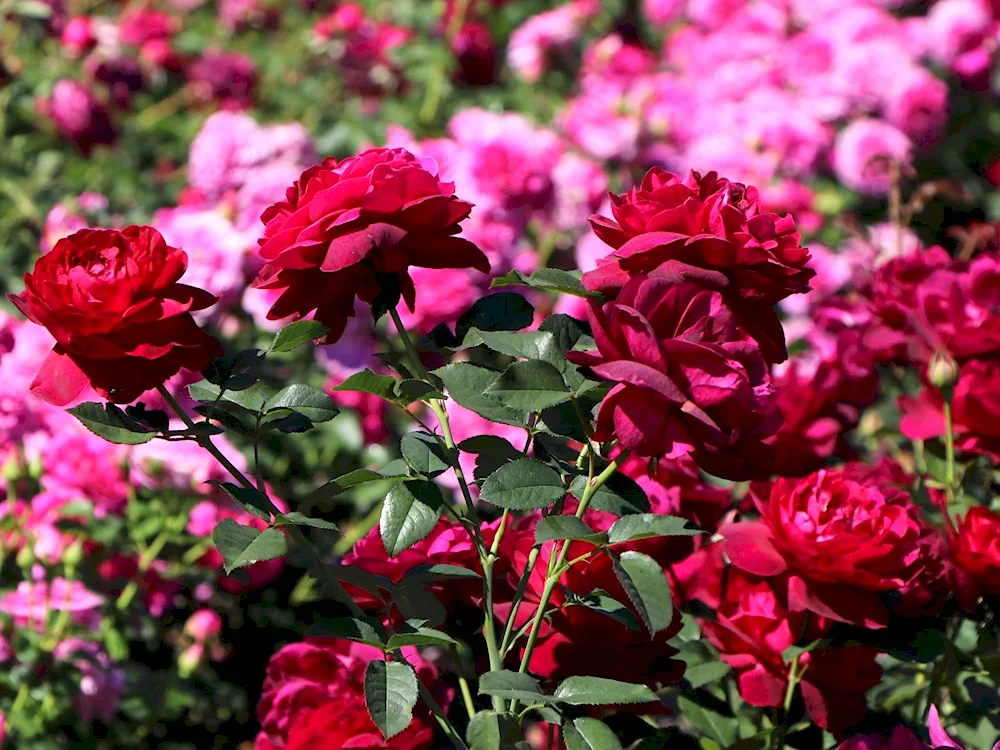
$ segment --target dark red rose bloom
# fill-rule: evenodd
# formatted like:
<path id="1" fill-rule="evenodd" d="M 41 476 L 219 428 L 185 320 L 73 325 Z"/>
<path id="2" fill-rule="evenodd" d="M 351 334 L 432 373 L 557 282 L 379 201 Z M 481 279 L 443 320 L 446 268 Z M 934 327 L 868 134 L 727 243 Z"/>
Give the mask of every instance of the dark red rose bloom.
<path id="1" fill-rule="evenodd" d="M 209 308 L 217 299 L 203 290 L 178 283 L 188 265 L 185 252 L 167 245 L 155 228 L 131 226 L 121 230 L 82 230 L 60 241 L 36 262 L 33 272 L 25 274 L 25 292 L 9 298 L 28 319 L 47 328 L 57 342 L 40 369 L 30 390 L 54 405 L 64 405 L 78 396 L 88 384 L 103 396 L 116 403 L 130 403 L 147 390 L 159 386 L 183 368 L 199 371 L 222 352 L 221 345 L 198 327 L 190 312 Z"/>
<path id="2" fill-rule="evenodd" d="M 781 657 L 786 648 L 823 637 L 829 629 L 829 622 L 823 618 L 801 612 L 789 612 L 768 584 L 736 571 L 730 571 L 725 588 L 725 599 L 718 605 L 717 620 L 702 622 L 702 629 L 707 639 L 720 651 L 722 660 L 733 668 L 737 677 L 740 694 L 749 704 L 761 707 L 781 707 L 784 702 L 790 665 Z M 798 658 L 805 669 L 799 687 L 809 717 L 820 727 L 837 734 L 858 723 L 866 714 L 865 692 L 880 682 L 882 671 L 875 660 L 879 650 L 871 645 L 823 648 L 804 653 Z"/>
<path id="3" fill-rule="evenodd" d="M 310 314 L 331 329 L 324 340 L 329 344 L 339 339 L 354 310 L 355 296 L 368 303 L 380 298 L 389 306 L 395 306 L 400 293 L 412 311 L 416 293 L 407 269 L 411 266 L 430 268 L 475 268 L 485 273 L 491 269 L 485 255 L 469 241 L 455 236 L 460 230 L 460 222 L 469 216 L 472 205 L 455 197 L 453 184 L 439 181 L 433 162 L 421 161 L 404 149 L 373 149 L 339 163 L 331 159 L 304 172 L 297 183 L 287 191 L 286 200 L 268 208 L 261 217 L 266 226 L 259 253 L 266 264 L 253 286 L 283 291 L 268 313 L 269 319 L 300 318 Z"/>
<path id="4" fill-rule="evenodd" d="M 40 114 L 50 118 L 62 136 L 74 142 L 83 154 L 89 156 L 97 145 L 112 145 L 117 139 L 118 133 L 105 104 L 96 97 L 86 84 L 64 78 L 55 84 L 49 97 L 38 100 L 37 108 Z"/>
<path id="5" fill-rule="evenodd" d="M 959 604 L 965 611 L 973 613 L 977 610 L 979 598 L 984 595 L 1000 597 L 1000 515 L 982 506 L 976 506 L 969 510 L 951 536 L 950 545 L 956 594 Z"/>
<path id="6" fill-rule="evenodd" d="M 850 738 L 839 745 L 838 750 L 930 750 L 908 727 L 897 726 L 889 736 L 877 735 L 858 735 Z"/>
<path id="7" fill-rule="evenodd" d="M 479 21 L 466 21 L 450 41 L 450 46 L 458 64 L 456 76 L 459 81 L 470 86 L 483 86 L 490 85 L 494 79 L 496 64 L 495 44 L 489 28 Z"/>
<path id="8" fill-rule="evenodd" d="M 927 326 L 920 326 L 919 331 L 914 327 L 919 291 L 931 276 L 940 270 L 946 270 L 953 266 L 953 260 L 942 247 L 933 247 L 914 252 L 888 261 L 877 269 L 865 294 L 869 298 L 874 318 L 865 334 L 865 345 L 877 354 L 880 361 L 918 361 L 927 343 L 920 335 L 926 334 Z"/>
<path id="9" fill-rule="evenodd" d="M 632 277 L 643 273 L 678 280 L 695 280 L 703 286 L 722 292 L 742 328 L 757 341 L 767 362 L 782 362 L 787 356 L 781 323 L 771 306 L 792 294 L 807 292 L 814 271 L 806 266 L 811 256 L 802 246 L 792 217 L 762 212 L 756 189 L 726 180 L 711 172 L 703 176 L 693 171 L 684 179 L 657 167 L 646 173 L 640 185 L 621 195 L 611 195 L 613 220 L 597 215 L 590 220 L 596 234 L 615 250 L 582 278 L 586 287 L 612 297 Z"/>
<path id="10" fill-rule="evenodd" d="M 774 483 L 768 500 L 754 497 L 762 517 L 760 521 L 731 524 L 721 528 L 725 552 L 736 567 L 757 576 L 783 578 L 789 609 L 796 612 L 808 610 L 831 619 L 874 628 L 885 627 L 892 598 L 932 601 L 935 597 L 920 589 L 930 581 L 939 581 L 940 560 L 935 554 L 933 533 L 921 522 L 918 509 L 912 504 L 907 493 L 894 486 L 878 484 L 846 473 L 824 470 L 800 480 L 780 479 Z"/>
<path id="11" fill-rule="evenodd" d="M 602 306 L 592 301 L 589 316 L 598 352 L 570 352 L 570 360 L 589 367 L 597 376 L 617 383 L 600 406 L 595 439 L 603 442 L 617 438 L 621 446 L 641 456 L 677 458 L 688 454 L 703 470 L 726 479 L 741 480 L 768 474 L 773 451 L 763 442 L 780 426 L 780 416 L 774 407 L 774 391 L 766 365 L 755 342 L 740 339 L 736 321 L 719 292 L 705 290 L 693 283 L 673 283 L 662 278 L 637 277 L 626 284 L 615 301 Z"/>
<path id="12" fill-rule="evenodd" d="M 956 444 L 960 450 L 989 456 L 994 460 L 1000 461 L 1000 362 L 971 360 L 962 365 L 954 389 L 952 400 L 952 413 Z M 944 436 L 946 431 L 941 393 L 936 388 L 928 387 L 916 398 L 903 396 L 899 402 L 902 415 L 900 430 L 904 436 L 914 440 L 925 440 Z"/>
<path id="13" fill-rule="evenodd" d="M 381 652 L 372 647 L 329 638 L 311 638 L 302 642 L 289 644 L 273 655 L 269 663 L 257 714 L 262 730 L 255 742 L 255 750 L 339 750 L 343 748 L 391 748 L 395 750 L 422 750 L 431 746 L 434 737 L 433 721 L 424 705 L 420 703 L 409 726 L 388 741 L 384 740 L 366 709 L 363 684 L 365 671 L 370 660 L 383 658 Z M 439 686 L 436 669 L 421 658 L 415 649 L 407 648 L 407 657 L 425 684 Z"/>
<path id="14" fill-rule="evenodd" d="M 231 110 L 242 110 L 252 106 L 258 77 L 256 65 L 253 59 L 243 54 L 211 50 L 206 50 L 203 54 L 189 65 L 186 72 L 187 78 L 200 96 L 209 101 L 218 102 L 223 108 Z"/>
<path id="15" fill-rule="evenodd" d="M 671 626 L 650 638 L 633 609 L 634 628 L 619 620 L 584 606 L 558 608 L 543 622 L 529 666 L 531 672 L 546 680 L 556 682 L 573 675 L 586 675 L 633 682 L 640 680 L 653 687 L 678 681 L 683 675 L 685 664 L 675 658 L 679 652 L 668 641 L 676 636 L 682 625 L 678 608 Z M 601 590 L 623 604 L 629 601 L 617 578 L 607 555 L 597 555 L 586 562 L 573 567 L 555 590 L 549 604 L 550 608 L 566 604 L 568 591 L 583 595 Z M 498 589 L 495 613 L 505 620 L 511 612 L 511 597 L 526 567 L 529 555 L 535 544 L 534 529 L 540 516 L 532 514 L 509 527 L 501 545 L 500 556 L 511 561 L 511 568 L 505 585 Z M 515 627 L 520 628 L 531 621 L 539 606 L 552 544 L 546 544 L 542 548 L 515 620 Z M 617 553 L 632 549 L 656 556 L 661 552 L 669 556 L 668 548 L 677 539 L 657 539 L 616 546 Z M 589 511 L 583 519 L 595 530 L 607 530 L 615 518 L 611 514 Z M 570 549 L 569 560 L 581 555 L 594 548 L 582 542 L 573 542 Z M 600 658 L 594 658 L 594 650 L 599 643 Z M 517 657 L 523 656 L 523 641 Z"/>

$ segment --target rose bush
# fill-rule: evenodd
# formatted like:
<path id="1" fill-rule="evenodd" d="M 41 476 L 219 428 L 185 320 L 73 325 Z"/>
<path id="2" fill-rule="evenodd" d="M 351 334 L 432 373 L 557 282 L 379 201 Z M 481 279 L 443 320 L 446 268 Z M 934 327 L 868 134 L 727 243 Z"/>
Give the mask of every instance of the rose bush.
<path id="1" fill-rule="evenodd" d="M 1000 5 L 982 0 L 779 2 L 750 0 L 612 2 L 509 0 L 431 3 L 151 0 L 136 4 L 25 2 L 6 2 L 0 27 L 0 281 L 26 315 L 0 313 L 0 746 L 23 748 L 422 748 L 567 750 L 657 746 L 747 749 L 991 747 L 996 743 L 998 670 L 996 344 L 998 122 L 995 92 Z"/>

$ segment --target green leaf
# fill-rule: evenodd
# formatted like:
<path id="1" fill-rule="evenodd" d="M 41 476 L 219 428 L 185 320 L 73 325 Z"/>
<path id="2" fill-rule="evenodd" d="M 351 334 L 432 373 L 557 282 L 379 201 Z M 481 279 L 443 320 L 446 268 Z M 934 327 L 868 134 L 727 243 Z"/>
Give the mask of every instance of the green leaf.
<path id="1" fill-rule="evenodd" d="M 439 630 L 422 625 L 416 625 L 407 623 L 399 628 L 389 639 L 386 645 L 386 651 L 393 651 L 408 646 L 442 645 L 442 646 L 457 645 L 457 641 L 449 635 Z"/>
<path id="2" fill-rule="evenodd" d="M 552 332 L 537 331 L 515 332 L 491 332 L 474 329 L 467 336 L 463 344 L 465 348 L 482 344 L 497 352 L 516 358 L 545 361 L 553 365 L 562 372 L 569 366 L 565 353 L 559 346 L 555 336 Z"/>
<path id="3" fill-rule="evenodd" d="M 690 723 L 710 737 L 718 741 L 722 747 L 728 748 L 735 743 L 738 737 L 738 723 L 736 719 L 725 716 L 713 707 L 700 704 L 688 696 L 680 696 L 679 701 L 680 712 Z"/>
<path id="4" fill-rule="evenodd" d="M 520 722 L 511 714 L 498 715 L 495 711 L 478 711 L 471 719 L 466 731 L 466 737 L 469 750 L 498 750 L 511 744 L 511 739 L 520 738 Z"/>
<path id="5" fill-rule="evenodd" d="M 657 695 L 645 685 L 622 682 L 606 678 L 575 676 L 566 679 L 559 685 L 553 696 L 557 701 L 571 705 L 620 705 L 659 702 Z"/>
<path id="6" fill-rule="evenodd" d="M 257 489 L 211 479 L 208 483 L 223 489 L 229 497 L 247 512 L 266 521 L 270 521 L 271 517 L 269 500 Z"/>
<path id="7" fill-rule="evenodd" d="M 580 519 L 575 516 L 563 515 L 555 515 L 541 519 L 536 526 L 535 535 L 535 544 L 540 545 L 547 541 L 568 539 L 587 541 L 598 545 L 605 539 L 605 535 L 596 532 Z"/>
<path id="8" fill-rule="evenodd" d="M 464 407 L 469 409 L 491 421 L 522 427 L 527 426 L 528 414 L 505 406 L 486 394 L 487 389 L 499 377 L 500 373 L 460 361 L 435 370 L 432 374 L 440 378 L 443 382 L 451 398 Z"/>
<path id="9" fill-rule="evenodd" d="M 295 511 L 279 515 L 275 519 L 274 526 L 293 525 L 307 526 L 309 527 L 335 531 L 339 530 L 336 524 L 327 520 L 309 517 L 299 512 Z"/>
<path id="10" fill-rule="evenodd" d="M 575 719 L 571 724 L 563 727 L 563 739 L 568 750 L 622 750 L 622 745 L 612 730 L 600 720 L 583 717 Z"/>
<path id="11" fill-rule="evenodd" d="M 469 750 L 500 750 L 501 742 L 501 733 L 498 715 L 492 711 L 479 711 L 471 718 L 466 731 L 466 738 Z"/>
<path id="12" fill-rule="evenodd" d="M 612 513 L 621 516 L 637 513 L 646 513 L 649 509 L 649 501 L 644 491 L 635 481 L 617 472 L 594 494 L 590 504 L 592 508 Z M 581 475 L 574 478 L 570 486 L 570 491 L 578 500 L 582 497 L 588 481 L 587 477 Z"/>
<path id="13" fill-rule="evenodd" d="M 609 543 L 616 544 L 649 538 L 669 536 L 691 536 L 703 534 L 702 530 L 692 527 L 687 519 L 668 515 L 652 514 L 628 515 L 618 519 L 612 526 L 608 533 Z"/>
<path id="14" fill-rule="evenodd" d="M 570 400 L 571 395 L 558 369 L 547 362 L 536 360 L 514 362 L 489 386 L 486 393 L 507 407 L 518 411 L 537 412 Z"/>
<path id="15" fill-rule="evenodd" d="M 626 551 L 619 557 L 611 555 L 615 573 L 629 598 L 652 635 L 669 627 L 673 618 L 673 608 L 670 588 L 661 565 L 647 555 L 633 551 Z"/>
<path id="16" fill-rule="evenodd" d="M 523 296 L 512 292 L 501 292 L 486 296 L 479 300 L 465 313 L 460 317 L 456 325 L 456 338 L 461 342 L 470 329 L 474 328 L 485 331 L 516 331 L 526 328 L 532 324 L 534 317 L 534 309 Z"/>
<path id="17" fill-rule="evenodd" d="M 544 268 L 538 270 L 526 277 L 516 270 L 493 280 L 491 286 L 498 287 L 517 285 L 522 285 L 582 297 L 599 297 L 599 293 L 586 290 L 577 275 L 573 273 L 549 268 Z"/>
<path id="18" fill-rule="evenodd" d="M 585 323 L 565 314 L 557 313 L 548 316 L 539 326 L 539 331 L 552 333 L 556 343 L 563 352 L 570 352 L 583 337 L 589 335 L 589 326 Z"/>
<path id="19" fill-rule="evenodd" d="M 448 613 L 435 594 L 424 589 L 424 581 L 419 579 L 405 578 L 393 587 L 391 601 L 407 620 L 421 620 L 432 626 L 443 623 L 447 619 Z"/>
<path id="20" fill-rule="evenodd" d="M 270 347 L 270 351 L 279 353 L 291 351 L 306 343 L 323 337 L 330 329 L 324 324 L 314 320 L 299 320 L 283 327 L 277 334 Z"/>
<path id="21" fill-rule="evenodd" d="M 110 403 L 105 405 L 95 402 L 85 402 L 67 410 L 91 432 L 111 443 L 129 445 L 136 445 L 148 442 L 158 434 L 139 422 L 130 418 L 118 407 Z"/>
<path id="22" fill-rule="evenodd" d="M 395 397 L 395 387 L 397 380 L 390 376 L 377 374 L 367 369 L 352 375 L 331 390 L 338 391 L 361 392 L 378 396 L 385 400 L 392 401 Z"/>
<path id="23" fill-rule="evenodd" d="M 386 577 L 373 574 L 351 565 L 335 564 L 326 566 L 331 575 L 339 581 L 355 586 L 370 594 L 383 603 L 387 601 L 386 594 L 393 586 L 392 581 Z"/>
<path id="24" fill-rule="evenodd" d="M 622 624 L 629 629 L 635 631 L 640 631 L 642 627 L 632 610 L 622 603 L 611 597 L 607 593 L 600 590 L 596 590 L 584 595 L 578 595 L 570 601 L 574 604 L 584 606 L 596 612 L 613 619 Z"/>
<path id="25" fill-rule="evenodd" d="M 264 412 L 272 412 L 287 409 L 304 416 L 315 423 L 319 423 L 331 420 L 339 414 L 339 410 L 331 398 L 321 390 L 304 384 L 294 384 L 283 389 L 265 403 Z"/>
<path id="26" fill-rule="evenodd" d="M 241 390 L 224 389 L 207 381 L 201 381 L 188 386 L 188 392 L 192 399 L 205 403 L 212 403 L 218 401 L 223 401 L 235 404 L 253 413 L 261 412 L 269 397 L 268 393 L 261 385 L 254 385 L 248 388 Z"/>
<path id="27" fill-rule="evenodd" d="M 470 569 L 454 565 L 438 563 L 416 566 L 409 569 L 404 573 L 404 579 L 417 579 L 428 583 L 440 580 L 482 579 L 482 575 Z"/>
<path id="28" fill-rule="evenodd" d="M 395 557 L 403 551 L 424 538 L 435 528 L 443 509 L 443 499 L 439 488 L 432 483 L 418 480 L 404 482 L 392 488 L 386 497 L 382 508 L 380 520 L 380 533 L 385 548 L 390 557 Z"/>
<path id="29" fill-rule="evenodd" d="M 367 708 L 372 719 L 386 740 L 398 734 L 408 727 L 412 720 L 412 713 L 417 701 L 418 692 L 417 677 L 410 666 L 402 663 L 373 660 L 366 669 L 364 688 Z"/>
<path id="30" fill-rule="evenodd" d="M 538 681 L 526 674 L 507 670 L 486 672 L 479 679 L 479 693 L 502 698 L 517 700 L 526 704 L 551 702 L 551 698 L 544 695 Z"/>
<path id="31" fill-rule="evenodd" d="M 554 470 L 540 461 L 524 458 L 504 465 L 488 477 L 482 484 L 479 497 L 484 501 L 500 507 L 512 510 L 531 510 L 544 508 L 563 498 L 566 494 L 560 475 Z"/>
<path id="32" fill-rule="evenodd" d="M 270 528 L 263 531 L 250 527 L 241 525 L 230 519 L 224 519 L 215 528 L 212 535 L 213 541 L 224 560 L 224 569 L 227 574 L 236 569 L 248 566 L 259 561 L 275 559 L 286 554 L 287 546 L 285 534 L 278 529 Z"/>
<path id="33" fill-rule="evenodd" d="M 394 392 L 401 401 L 407 404 L 417 401 L 430 401 L 434 399 L 442 399 L 446 396 L 441 393 L 432 385 L 421 380 L 413 379 L 398 381 L 394 387 Z"/>
<path id="34" fill-rule="evenodd" d="M 457 445 L 460 451 L 477 455 L 473 480 L 480 482 L 505 464 L 526 456 L 519 451 L 505 439 L 497 436 L 483 435 L 466 439 Z"/>
<path id="35" fill-rule="evenodd" d="M 416 472 L 429 477 L 433 477 L 445 472 L 450 468 L 447 456 L 437 437 L 425 432 L 411 432 L 403 436 L 400 443 L 400 451 L 407 464 Z"/>
<path id="36" fill-rule="evenodd" d="M 381 649 L 385 647 L 386 633 L 382 623 L 372 618 L 339 617 L 320 620 L 307 630 L 310 637 L 330 637 L 343 639 L 366 644 Z"/>
<path id="37" fill-rule="evenodd" d="M 695 689 L 716 682 L 723 678 L 732 669 L 729 665 L 721 661 L 712 661 L 687 667 L 683 678 Z"/>
<path id="38" fill-rule="evenodd" d="M 393 472 L 382 473 L 363 468 L 354 470 L 335 479 L 330 483 L 341 489 L 346 489 L 366 483 L 391 479 L 400 479 L 405 478 L 408 474 Z"/>

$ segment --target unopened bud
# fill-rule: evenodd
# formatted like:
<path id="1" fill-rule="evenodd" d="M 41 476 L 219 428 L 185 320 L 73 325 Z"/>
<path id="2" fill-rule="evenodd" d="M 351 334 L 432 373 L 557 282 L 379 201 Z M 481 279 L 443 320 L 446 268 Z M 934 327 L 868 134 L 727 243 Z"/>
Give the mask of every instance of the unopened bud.
<path id="1" fill-rule="evenodd" d="M 178 671 L 182 678 L 189 678 L 205 661 L 205 648 L 203 644 L 199 643 L 195 643 L 185 648 L 178 658 Z"/>
<path id="2" fill-rule="evenodd" d="M 74 569 L 79 565 L 83 558 L 83 540 L 78 540 L 67 547 L 62 554 L 62 562 L 67 568 Z"/>
<path id="3" fill-rule="evenodd" d="M 36 558 L 31 545 L 26 544 L 17 552 L 16 561 L 19 567 L 25 570 L 31 567 L 35 562 Z"/>
<path id="4" fill-rule="evenodd" d="M 940 390 L 953 386 L 957 380 L 959 375 L 959 367 L 955 360 L 946 352 L 938 351 L 933 354 L 928 365 L 927 373 L 929 382 Z"/>

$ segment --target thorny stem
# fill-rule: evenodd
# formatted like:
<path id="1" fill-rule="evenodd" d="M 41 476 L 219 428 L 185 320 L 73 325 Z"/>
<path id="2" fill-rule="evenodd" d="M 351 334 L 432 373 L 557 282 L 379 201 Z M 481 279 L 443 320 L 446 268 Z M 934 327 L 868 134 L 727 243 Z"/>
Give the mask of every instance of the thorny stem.
<path id="1" fill-rule="evenodd" d="M 500 543 L 510 519 L 509 512 L 505 510 L 490 549 L 486 549 L 481 536 L 478 512 L 459 460 L 459 454 L 451 429 L 447 411 L 441 400 L 432 400 L 430 406 L 440 425 L 449 461 L 457 479 L 469 513 L 473 528 L 470 536 L 478 551 L 483 572 L 484 602 L 484 618 L 483 633 L 486 641 L 491 672 L 502 669 L 503 663 L 497 639 L 495 616 L 493 610 L 494 593 L 493 588 L 493 571 Z M 429 376 L 396 310 L 390 307 L 389 313 L 405 349 L 413 362 L 416 372 L 425 382 L 429 382 Z M 493 703 L 495 710 L 502 712 L 506 710 L 506 700 L 494 696 Z"/>
<path id="2" fill-rule="evenodd" d="M 319 572 L 324 584 L 330 588 L 335 598 L 347 606 L 353 616 L 363 618 L 365 613 L 328 569 L 327 564 L 295 525 L 289 525 L 285 527 L 295 540 L 307 553 Z M 240 484 L 249 489 L 256 490 L 254 484 L 216 447 L 208 434 L 196 434 L 195 439 L 201 447 L 210 453 Z M 195 430 L 195 423 L 173 396 L 163 385 L 156 387 L 159 393 L 190 430 Z M 280 511 L 266 494 L 261 492 L 269 511 L 274 515 L 281 515 Z"/>
<path id="3" fill-rule="evenodd" d="M 551 572 L 547 577 L 529 634 L 519 669 L 520 673 L 527 673 L 533 651 L 553 592 L 559 581 L 559 572 L 562 568 L 566 560 L 571 542 L 567 540 L 562 546 L 554 565 L 550 567 Z M 580 500 L 579 506 L 575 514 L 577 518 L 582 518 L 596 493 L 612 476 L 627 457 L 628 452 L 624 451 L 615 459 L 598 475 L 589 481 Z"/>
<path id="4" fill-rule="evenodd" d="M 945 394 L 943 413 L 946 431 L 945 438 L 946 460 L 946 492 L 949 504 L 955 500 L 957 488 L 956 473 L 954 427 L 950 395 Z"/>

